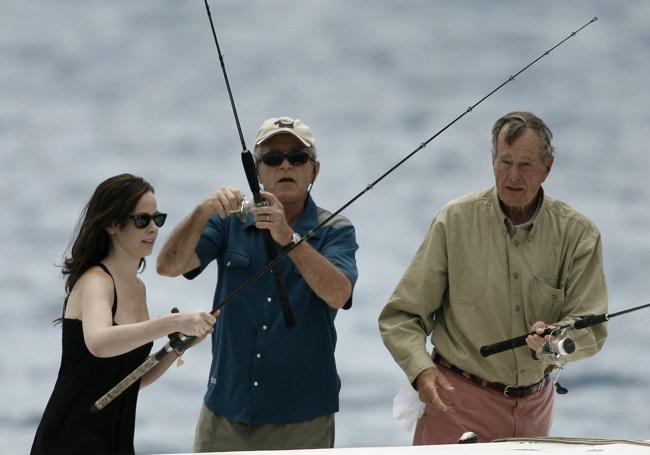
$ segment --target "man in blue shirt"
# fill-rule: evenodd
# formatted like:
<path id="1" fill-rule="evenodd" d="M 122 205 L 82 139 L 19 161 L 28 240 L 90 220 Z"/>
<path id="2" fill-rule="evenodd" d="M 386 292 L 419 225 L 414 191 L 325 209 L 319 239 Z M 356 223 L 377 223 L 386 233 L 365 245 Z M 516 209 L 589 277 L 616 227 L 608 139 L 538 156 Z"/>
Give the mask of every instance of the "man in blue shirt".
<path id="1" fill-rule="evenodd" d="M 334 356 L 336 333 L 334 322 L 338 308 L 349 309 L 352 303 L 352 290 L 357 277 L 355 254 L 357 247 L 353 225 L 340 214 L 292 250 L 279 264 L 296 324 L 292 329 L 285 326 L 275 281 L 271 272 L 264 275 L 232 302 L 222 308 L 212 340 L 213 355 L 208 386 L 195 435 L 194 452 L 215 451 L 326 448 L 334 445 L 334 413 L 338 411 L 338 394 L 340 387 Z M 229 213 L 239 210 L 245 195 L 237 188 L 224 187 L 198 205 L 172 232 L 158 258 L 157 271 L 162 275 L 195 278 L 215 259 L 218 266 L 213 308 L 269 262 L 262 230 L 268 230 L 279 253 L 330 216 L 330 212 L 316 206 L 309 193 L 320 167 L 314 138 L 310 128 L 298 119 L 279 117 L 266 120 L 258 132 L 255 142 L 254 154 L 259 180 L 265 191 L 261 193 L 268 205 L 253 208 L 244 222 Z"/>

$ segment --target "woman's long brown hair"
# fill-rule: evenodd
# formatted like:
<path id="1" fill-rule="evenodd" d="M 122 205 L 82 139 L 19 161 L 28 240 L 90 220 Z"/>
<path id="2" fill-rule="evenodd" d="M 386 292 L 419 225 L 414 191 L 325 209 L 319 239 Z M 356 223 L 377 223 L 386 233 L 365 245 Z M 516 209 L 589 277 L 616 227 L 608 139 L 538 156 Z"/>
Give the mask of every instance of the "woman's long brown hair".
<path id="1" fill-rule="evenodd" d="M 116 226 L 125 227 L 140 198 L 147 192 L 154 192 L 154 188 L 147 182 L 143 178 L 129 174 L 122 174 L 110 178 L 100 183 L 82 212 L 75 231 L 74 239 L 69 249 L 70 255 L 63 260 L 62 275 L 67 278 L 65 286 L 66 296 L 64 302 L 62 317 L 54 322 L 60 322 L 64 316 L 68 298 L 78 279 L 90 268 L 96 265 L 108 255 L 111 244 L 111 240 L 106 228 L 110 226 Z M 140 263 L 144 265 L 144 257 Z"/>

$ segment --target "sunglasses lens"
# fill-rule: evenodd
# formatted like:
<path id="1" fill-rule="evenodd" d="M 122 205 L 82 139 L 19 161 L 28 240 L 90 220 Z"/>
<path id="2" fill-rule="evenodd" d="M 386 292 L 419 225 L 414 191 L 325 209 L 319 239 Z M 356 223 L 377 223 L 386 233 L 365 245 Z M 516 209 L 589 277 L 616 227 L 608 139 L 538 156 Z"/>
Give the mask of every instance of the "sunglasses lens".
<path id="1" fill-rule="evenodd" d="M 290 152 L 287 156 L 288 161 L 292 165 L 300 165 L 304 164 L 308 161 L 309 157 L 310 156 L 306 153 L 301 151 L 298 151 L 294 152 Z"/>
<path id="2" fill-rule="evenodd" d="M 141 229 L 145 228 L 149 225 L 151 218 L 147 215 L 135 215 L 134 217 L 133 215 L 134 224 L 137 229 Z"/>
<path id="3" fill-rule="evenodd" d="M 167 214 L 163 213 L 160 213 L 153 216 L 153 220 L 156 226 L 158 227 L 162 227 L 164 224 L 166 220 Z"/>
<path id="4" fill-rule="evenodd" d="M 263 155 L 262 160 L 266 165 L 271 166 L 277 166 L 281 164 L 285 157 L 285 155 L 281 152 L 277 151 L 273 151 Z"/>

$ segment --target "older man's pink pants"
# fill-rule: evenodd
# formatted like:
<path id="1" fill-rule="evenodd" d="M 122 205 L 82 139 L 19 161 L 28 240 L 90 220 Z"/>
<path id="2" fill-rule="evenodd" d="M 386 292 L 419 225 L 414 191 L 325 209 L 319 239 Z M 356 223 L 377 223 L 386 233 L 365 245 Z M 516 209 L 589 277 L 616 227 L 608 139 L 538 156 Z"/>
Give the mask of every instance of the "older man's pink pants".
<path id="1" fill-rule="evenodd" d="M 418 420 L 413 441 L 413 445 L 442 444 L 455 444 L 464 432 L 473 431 L 478 437 L 480 442 L 489 442 L 495 439 L 511 437 L 533 437 L 548 436 L 551 427 L 554 403 L 553 384 L 550 380 L 539 392 L 520 399 L 507 398 L 497 391 L 476 385 L 465 378 L 449 370 L 443 366 L 438 366 L 439 370 L 448 380 L 455 389 L 453 392 L 438 388 L 441 399 L 452 408 L 447 413 L 428 405 L 423 416 Z"/>

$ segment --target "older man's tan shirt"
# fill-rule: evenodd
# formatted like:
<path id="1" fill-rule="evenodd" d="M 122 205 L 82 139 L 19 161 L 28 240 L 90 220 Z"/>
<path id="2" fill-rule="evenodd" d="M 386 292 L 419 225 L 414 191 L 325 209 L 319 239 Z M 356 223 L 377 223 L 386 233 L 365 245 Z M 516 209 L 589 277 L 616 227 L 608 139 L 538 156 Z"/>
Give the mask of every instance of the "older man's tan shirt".
<path id="1" fill-rule="evenodd" d="M 495 187 L 484 191 L 464 196 L 445 205 L 434 219 L 424 240 L 379 318 L 380 330 L 385 344 L 411 382 L 425 369 L 435 367 L 426 349 L 426 338 L 429 334 L 438 351 L 453 364 L 484 379 L 510 385 L 528 385 L 541 380 L 550 364 L 548 360 L 537 360 L 530 348 L 522 347 L 484 358 L 479 354 L 480 347 L 527 333 L 534 322 L 543 321 L 549 324 L 565 324 L 582 316 L 607 312 L 607 293 L 602 261 L 601 235 L 590 220 L 562 201 L 542 194 L 542 204 L 532 224 L 525 228 L 512 228 L 499 205 Z M 577 345 L 576 352 L 565 358 L 570 361 L 592 355 L 600 350 L 606 337 L 606 325 L 601 324 L 591 328 L 574 331 L 570 336 Z"/>

